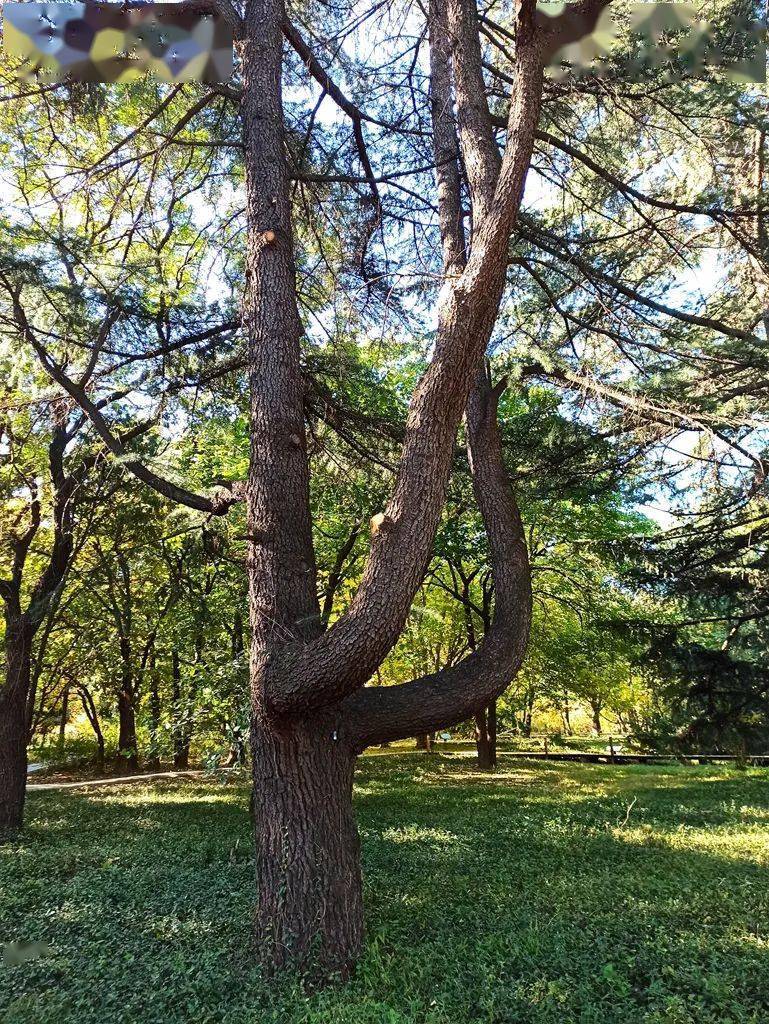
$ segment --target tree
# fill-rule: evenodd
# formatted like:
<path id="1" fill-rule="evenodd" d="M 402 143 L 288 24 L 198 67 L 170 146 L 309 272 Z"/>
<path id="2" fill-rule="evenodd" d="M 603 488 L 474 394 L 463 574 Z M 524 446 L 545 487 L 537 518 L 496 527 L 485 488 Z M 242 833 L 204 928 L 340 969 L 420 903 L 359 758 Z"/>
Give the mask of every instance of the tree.
<path id="1" fill-rule="evenodd" d="M 599 137 L 602 163 L 553 135 L 537 136 L 545 60 L 574 29 L 574 17 L 539 17 L 531 0 L 512 5 L 500 27 L 468 0 L 431 5 L 428 17 L 430 119 L 415 85 L 406 105 L 418 111 L 412 124 L 380 96 L 392 77 L 388 59 L 375 69 L 358 105 L 337 85 L 277 0 L 249 0 L 242 17 L 224 0 L 218 6 L 237 31 L 242 87 L 212 90 L 170 126 L 164 122 L 178 94 L 163 98 L 116 146 L 126 154 L 157 119 L 161 141 L 124 159 L 151 194 L 160 155 L 177 145 L 175 162 L 165 198 L 176 210 L 191 178 L 215 174 L 195 164 L 195 152 L 234 150 L 245 174 L 246 238 L 242 314 L 192 331 L 191 318 L 215 319 L 190 290 L 155 287 L 137 316 L 127 295 L 118 307 L 124 338 L 119 367 L 103 368 L 98 403 L 78 383 L 75 367 L 101 355 L 94 344 L 86 355 L 61 334 L 51 338 L 25 310 L 17 274 L 5 274 L 16 327 L 50 377 L 84 412 L 102 443 L 143 483 L 206 517 L 223 515 L 245 495 L 235 476 L 224 478 L 180 483 L 115 436 L 116 393 L 142 389 L 125 367 L 142 363 L 164 402 L 175 393 L 165 383 L 166 360 L 188 350 L 190 358 L 174 388 L 184 388 L 190 367 L 197 387 L 247 364 L 250 390 L 248 513 L 254 811 L 257 852 L 257 945 L 267 968 L 317 961 L 324 971 L 349 971 L 362 937 L 361 879 L 350 792 L 356 756 L 368 744 L 431 731 L 480 713 L 510 683 L 523 657 L 530 620 L 530 575 L 521 518 L 506 476 L 496 411 L 507 380 L 490 378 L 483 363 L 502 308 L 522 339 L 533 333 L 525 374 L 623 411 L 607 432 L 680 431 L 682 424 L 708 430 L 713 387 L 708 375 L 718 338 L 731 338 L 740 369 L 753 387 L 761 342 L 749 327 L 731 325 L 733 303 L 703 315 L 682 312 L 661 301 L 671 257 L 688 227 L 685 218 L 702 214 L 723 227 L 725 214 L 717 207 L 651 198 L 613 173 L 617 150 Z M 378 311 L 384 309 L 390 243 L 403 248 L 433 204 L 399 179 L 411 176 L 421 185 L 434 170 L 439 245 L 428 253 L 423 308 L 434 300 L 429 359 L 411 394 L 405 422 L 393 433 L 386 417 L 344 407 L 309 357 L 302 362 L 302 320 L 317 310 L 306 294 L 323 295 L 329 279 L 354 280 Z M 424 577 L 444 503 L 463 412 L 471 477 L 488 544 L 495 606 L 481 643 L 466 658 L 398 686 L 366 686 L 398 639 Z M 354 442 L 372 421 L 395 452 L 391 497 L 371 521 L 370 551 L 358 586 L 343 614 L 320 608 L 306 422 L 317 416 Z M 543 143 L 568 196 L 557 216 L 518 215 L 535 143 Z M 281 95 L 284 74 L 313 79 L 351 126 L 318 133 L 314 110 L 304 117 Z M 153 224 L 140 255 L 125 271 L 146 281 L 148 263 L 165 283 L 166 231 Z M 90 287 L 91 304 L 106 319 L 125 280 L 114 287 Z M 634 353 L 622 366 L 650 363 L 637 387 L 617 372 L 614 348 L 623 352 Z M 581 115 L 572 93 L 550 89 L 551 110 Z M 302 187 L 311 184 L 325 200 L 324 238 Z M 367 132 L 381 132 L 383 174 L 372 171 Z M 603 3 L 577 4 L 576 21 L 593 22 Z M 202 137 L 183 133 L 196 111 L 207 115 Z M 598 184 L 584 200 L 582 168 L 594 169 Z M 88 182 L 104 180 L 104 159 L 83 170 Z M 219 108 L 237 104 L 243 135 L 233 140 L 234 118 Z M 684 382 L 692 360 L 700 372 L 689 394 Z M 664 229 L 649 216 L 648 205 L 674 222 Z M 152 349 L 140 336 L 151 325 L 160 335 Z M 634 140 L 652 129 L 632 117 Z M 211 358 L 212 338 L 222 339 L 222 359 Z M 385 181 L 406 201 L 383 197 Z M 239 328 L 246 336 L 245 350 L 230 340 Z M 334 320 L 331 301 L 317 330 Z M 120 238 L 130 250 L 134 221 Z M 307 273 L 310 256 L 318 257 L 318 274 Z M 412 154 L 422 158 L 410 171 L 402 166 Z M 589 87 L 575 94 L 587 103 L 594 97 Z M 673 340 L 663 348 L 657 334 L 667 331 Z M 407 59 L 416 67 L 421 39 Z M 653 104 L 654 86 L 637 101 Z M 356 329 L 367 322 L 357 306 Z M 614 305 L 628 317 L 618 325 Z"/>
<path id="2" fill-rule="evenodd" d="M 103 453 L 83 440 L 83 416 L 66 400 L 43 401 L 38 389 L 39 383 L 22 363 L 13 371 L 4 357 L 6 371 L 5 400 L 0 421 L 0 484 L 3 494 L 4 517 L 0 525 L 1 555 L 0 597 L 3 601 L 4 680 L 0 688 L 0 833 L 9 834 L 22 826 L 27 770 L 27 743 L 33 720 L 38 676 L 32 642 L 42 630 L 42 647 L 47 643 L 63 585 L 75 557 L 87 536 L 98 499 L 104 500 L 104 489 L 88 489 Z M 22 380 L 28 389 L 24 398 L 18 387 Z"/>
<path id="3" fill-rule="evenodd" d="M 657 745 L 686 750 L 718 749 L 747 753 L 764 753 L 769 735 L 769 683 L 765 666 L 767 603 L 767 519 L 765 495 L 747 497 L 731 486 L 711 489 L 698 516 L 689 525 L 645 544 L 646 559 L 635 575 L 653 594 L 656 604 L 643 616 L 632 617 L 624 624 L 636 633 L 645 659 L 657 675 L 658 704 L 654 720 L 646 724 L 646 737 Z"/>
<path id="4" fill-rule="evenodd" d="M 304 437 L 300 337 L 292 257 L 288 167 L 285 161 L 281 94 L 283 9 L 279 2 L 268 0 L 247 5 L 244 21 L 242 110 L 250 235 L 244 317 L 249 339 L 252 453 L 248 485 L 252 651 L 254 814 L 257 849 L 257 940 L 263 961 L 276 967 L 317 956 L 324 969 L 350 970 L 362 940 L 362 904 L 358 844 L 351 806 L 353 761 L 365 745 L 435 729 L 466 717 L 508 684 L 524 652 L 529 613 L 528 570 L 520 519 L 502 467 L 496 420 L 498 392 L 480 380 L 480 366 L 496 317 L 505 280 L 507 245 L 523 190 L 541 96 L 543 35 L 535 24 L 533 3 L 521 6 L 518 24 L 518 71 L 505 154 L 500 161 L 484 97 L 475 5 L 453 2 L 448 9 L 456 44 L 453 56 L 458 122 L 473 204 L 473 240 L 466 266 L 456 145 L 447 159 L 441 133 L 452 132 L 448 74 L 448 27 L 434 7 L 430 28 L 436 68 L 434 120 L 447 283 L 439 307 L 435 353 L 412 398 L 392 498 L 372 524 L 371 550 L 361 583 L 347 613 L 325 632 L 320 631 L 309 506 L 309 483 Z M 467 404 L 469 450 L 478 501 L 486 523 L 496 578 L 495 618 L 482 648 L 456 666 L 393 688 L 361 688 L 397 639 L 423 575 L 441 511 L 459 419 Z"/>

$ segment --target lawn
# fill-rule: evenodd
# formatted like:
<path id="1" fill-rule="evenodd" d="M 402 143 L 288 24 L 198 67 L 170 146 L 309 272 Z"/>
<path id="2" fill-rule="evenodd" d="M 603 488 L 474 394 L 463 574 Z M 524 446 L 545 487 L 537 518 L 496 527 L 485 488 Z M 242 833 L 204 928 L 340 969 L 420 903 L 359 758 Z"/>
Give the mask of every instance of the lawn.
<path id="1" fill-rule="evenodd" d="M 19 964 L 0 963 L 0 1020 L 5 1024 L 219 1024 L 482 1024 L 640 1024 L 766 1024 L 769 1016 L 769 771 L 765 769 L 573 765 L 522 762 L 504 754 L 496 776 L 478 776 L 466 754 L 377 754 L 361 759 L 356 795 L 366 875 L 368 944 L 355 979 L 342 987 L 307 993 L 296 982 L 266 987 L 248 961 L 252 870 L 246 788 L 214 782 L 139 783 L 87 792 L 30 795 L 29 829 L 21 843 L 0 851 L 0 940 L 40 940 L 49 943 L 49 955 Z"/>

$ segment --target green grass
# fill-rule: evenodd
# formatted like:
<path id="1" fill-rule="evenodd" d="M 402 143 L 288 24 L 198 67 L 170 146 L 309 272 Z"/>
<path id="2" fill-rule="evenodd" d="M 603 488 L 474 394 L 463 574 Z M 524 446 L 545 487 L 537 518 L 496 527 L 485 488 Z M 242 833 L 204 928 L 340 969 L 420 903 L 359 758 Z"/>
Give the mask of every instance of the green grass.
<path id="1" fill-rule="evenodd" d="M 0 851 L 0 940 L 42 940 L 50 944 L 50 955 L 17 965 L 0 964 L 0 1020 L 5 1024 L 230 1024 L 550 1024 L 684 1024 L 765 1024 L 769 1019 L 769 772 L 759 769 L 570 765 L 521 762 L 505 756 L 496 777 L 479 776 L 466 756 L 394 753 L 367 757 L 361 761 L 356 798 L 363 840 L 368 920 L 367 950 L 353 981 L 336 989 L 306 993 L 296 982 L 267 987 L 248 963 L 252 867 L 245 787 L 176 782 L 30 796 L 29 829 L 21 843 Z"/>

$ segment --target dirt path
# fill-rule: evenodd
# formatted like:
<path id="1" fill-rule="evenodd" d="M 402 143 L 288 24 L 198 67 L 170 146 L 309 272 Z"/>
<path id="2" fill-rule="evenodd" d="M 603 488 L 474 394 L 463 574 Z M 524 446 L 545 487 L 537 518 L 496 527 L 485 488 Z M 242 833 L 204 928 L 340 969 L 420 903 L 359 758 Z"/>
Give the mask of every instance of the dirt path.
<path id="1" fill-rule="evenodd" d="M 174 771 L 146 774 L 138 774 L 122 777 L 109 777 L 94 779 L 65 782 L 45 783 L 33 783 L 27 785 L 27 791 L 47 791 L 94 786 L 102 786 L 115 784 L 139 782 L 165 778 L 181 778 L 198 777 L 204 774 L 202 770 L 190 770 L 186 771 Z"/>

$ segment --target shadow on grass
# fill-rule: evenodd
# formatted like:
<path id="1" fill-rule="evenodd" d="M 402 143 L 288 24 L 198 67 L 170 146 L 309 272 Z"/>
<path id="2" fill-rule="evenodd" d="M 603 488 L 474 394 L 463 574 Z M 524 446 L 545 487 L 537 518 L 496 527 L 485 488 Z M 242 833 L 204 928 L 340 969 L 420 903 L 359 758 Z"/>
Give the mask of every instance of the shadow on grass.
<path id="1" fill-rule="evenodd" d="M 466 760 L 448 756 L 395 755 L 362 760 L 356 802 L 363 840 L 369 939 L 357 976 L 342 988 L 306 996 L 295 984 L 266 987 L 248 965 L 252 866 L 246 789 L 184 783 L 77 794 L 33 794 L 30 832 L 14 849 L 0 854 L 0 938 L 48 940 L 52 956 L 17 967 L 0 967 L 0 1018 L 7 1024 L 84 1024 L 106 1020 L 128 1024 L 242 1021 L 257 1024 L 477 1024 L 609 1023 L 764 1024 L 769 1018 L 767 840 L 756 825 L 767 809 L 769 773 L 673 768 L 525 765 L 505 760 L 497 777 L 474 776 Z"/>

